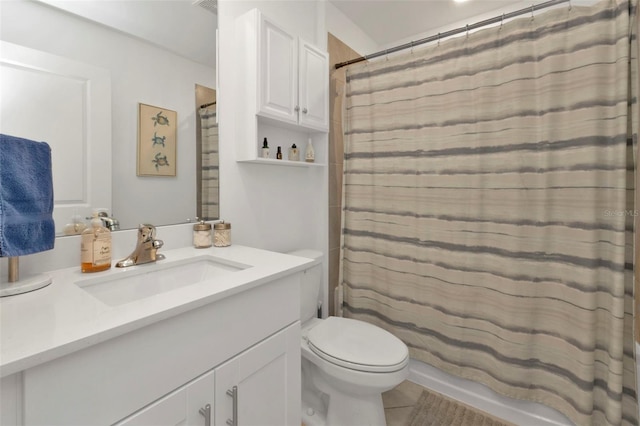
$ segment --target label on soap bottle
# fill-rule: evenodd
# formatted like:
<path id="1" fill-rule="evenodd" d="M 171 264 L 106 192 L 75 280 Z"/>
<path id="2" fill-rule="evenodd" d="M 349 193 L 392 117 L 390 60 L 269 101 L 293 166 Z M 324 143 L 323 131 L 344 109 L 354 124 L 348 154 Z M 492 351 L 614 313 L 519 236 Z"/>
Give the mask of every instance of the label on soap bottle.
<path id="1" fill-rule="evenodd" d="M 93 233 L 82 235 L 81 248 L 81 263 L 89 263 L 95 266 L 111 263 L 111 237 L 109 233 L 100 233 L 96 235 Z"/>

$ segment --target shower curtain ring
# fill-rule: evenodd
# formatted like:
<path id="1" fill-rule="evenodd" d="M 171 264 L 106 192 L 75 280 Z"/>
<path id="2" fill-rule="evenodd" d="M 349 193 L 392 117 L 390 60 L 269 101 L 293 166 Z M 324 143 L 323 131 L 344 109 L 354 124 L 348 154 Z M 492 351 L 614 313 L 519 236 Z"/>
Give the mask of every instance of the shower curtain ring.
<path id="1" fill-rule="evenodd" d="M 469 35 L 469 26 L 470 25 L 466 24 L 466 35 L 467 39 Z"/>
<path id="2" fill-rule="evenodd" d="M 412 55 L 414 52 L 413 48 L 414 46 L 414 41 L 412 41 L 414 40 L 410 41 L 410 47 L 411 45 L 410 52 Z"/>
<path id="3" fill-rule="evenodd" d="M 568 0 L 569 5 L 568 10 L 571 11 L 572 9 L 572 5 L 571 0 Z"/>
<path id="4" fill-rule="evenodd" d="M 440 31 L 437 36 L 437 46 L 440 46 L 441 35 Z"/>
<path id="5" fill-rule="evenodd" d="M 534 19 L 534 6 L 532 3 L 531 8 L 531 21 L 535 20 Z"/>
<path id="6" fill-rule="evenodd" d="M 385 49 L 385 58 L 387 62 L 389 60 L 388 55 L 388 49 Z"/>
<path id="7" fill-rule="evenodd" d="M 504 22 L 504 12 L 501 17 L 500 29 L 502 29 Z"/>

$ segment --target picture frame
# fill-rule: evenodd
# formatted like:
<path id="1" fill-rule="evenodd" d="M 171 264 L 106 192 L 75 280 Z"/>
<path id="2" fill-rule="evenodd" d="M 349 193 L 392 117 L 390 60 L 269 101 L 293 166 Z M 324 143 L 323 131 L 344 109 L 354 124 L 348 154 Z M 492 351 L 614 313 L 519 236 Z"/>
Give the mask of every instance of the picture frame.
<path id="1" fill-rule="evenodd" d="M 165 108 L 139 103 L 138 122 L 137 176 L 157 176 L 176 177 L 177 150 L 177 112 Z"/>

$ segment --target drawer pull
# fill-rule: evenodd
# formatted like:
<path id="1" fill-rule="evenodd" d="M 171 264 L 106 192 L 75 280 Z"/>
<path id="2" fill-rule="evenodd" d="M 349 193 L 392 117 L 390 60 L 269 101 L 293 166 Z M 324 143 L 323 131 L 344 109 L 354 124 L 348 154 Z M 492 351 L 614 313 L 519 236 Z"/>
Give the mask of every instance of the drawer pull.
<path id="1" fill-rule="evenodd" d="M 226 420 L 226 424 L 230 426 L 238 426 L 238 387 L 233 385 L 232 389 L 226 390 L 226 394 L 232 398 L 232 418 Z"/>
<path id="2" fill-rule="evenodd" d="M 203 408 L 199 408 L 199 412 L 205 419 L 205 426 L 211 426 L 211 406 L 212 405 L 208 404 Z"/>

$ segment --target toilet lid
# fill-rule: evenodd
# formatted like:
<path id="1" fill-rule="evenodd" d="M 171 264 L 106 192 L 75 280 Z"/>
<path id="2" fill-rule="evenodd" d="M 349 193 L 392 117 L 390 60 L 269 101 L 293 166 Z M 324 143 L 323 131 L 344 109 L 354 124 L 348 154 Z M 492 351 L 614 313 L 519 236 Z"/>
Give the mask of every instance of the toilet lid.
<path id="1" fill-rule="evenodd" d="M 337 317 L 329 317 L 310 330 L 308 334 L 308 340 L 310 349 L 323 359 L 338 365 L 355 370 L 371 372 L 389 372 L 401 370 L 408 362 L 408 348 L 400 339 L 379 327 L 362 321 Z"/>

